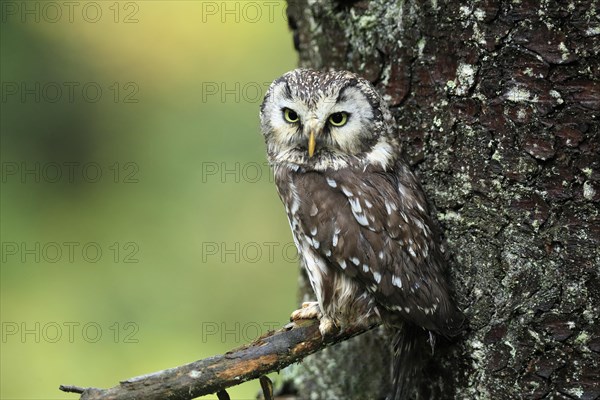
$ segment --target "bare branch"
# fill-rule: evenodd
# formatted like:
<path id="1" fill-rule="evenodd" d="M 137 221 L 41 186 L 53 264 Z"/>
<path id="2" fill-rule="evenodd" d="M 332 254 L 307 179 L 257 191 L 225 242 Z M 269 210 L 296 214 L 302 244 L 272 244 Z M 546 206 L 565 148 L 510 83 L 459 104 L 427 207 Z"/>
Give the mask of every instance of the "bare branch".
<path id="1" fill-rule="evenodd" d="M 246 381 L 259 378 L 265 374 L 279 370 L 333 344 L 340 342 L 367 331 L 374 327 L 350 326 L 335 337 L 322 338 L 316 319 L 292 322 L 279 330 L 269 332 L 253 342 L 223 354 L 196 361 L 188 364 L 125 380 L 118 385 L 109 389 L 89 388 L 61 385 L 60 390 L 67 392 L 81 393 L 80 400 L 108 400 L 159 399 L 182 400 L 195 398 L 200 396 L 222 391 L 229 387 L 237 385 Z"/>

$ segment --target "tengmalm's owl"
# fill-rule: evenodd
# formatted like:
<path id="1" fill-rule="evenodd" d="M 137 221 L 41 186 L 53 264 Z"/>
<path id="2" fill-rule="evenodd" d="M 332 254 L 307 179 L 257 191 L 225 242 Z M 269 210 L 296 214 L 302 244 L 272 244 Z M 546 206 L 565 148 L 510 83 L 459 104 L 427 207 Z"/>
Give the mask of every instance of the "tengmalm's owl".
<path id="1" fill-rule="evenodd" d="M 444 260 L 422 189 L 417 179 L 400 158 L 400 148 L 394 120 L 382 98 L 368 81 L 348 71 L 321 72 L 297 68 L 271 83 L 260 110 L 261 125 L 278 192 L 284 204 L 302 264 L 306 270 L 317 299 L 316 303 L 304 303 L 303 308 L 292 313 L 292 319 L 319 318 L 321 334 L 330 335 L 350 324 L 372 325 L 381 322 L 397 331 L 394 343 L 394 364 L 395 398 L 404 396 L 407 389 L 404 381 L 412 374 L 409 357 L 415 357 L 415 335 L 426 335 L 427 331 L 447 335 L 455 335 L 464 319 L 452 302 L 444 273 Z"/>

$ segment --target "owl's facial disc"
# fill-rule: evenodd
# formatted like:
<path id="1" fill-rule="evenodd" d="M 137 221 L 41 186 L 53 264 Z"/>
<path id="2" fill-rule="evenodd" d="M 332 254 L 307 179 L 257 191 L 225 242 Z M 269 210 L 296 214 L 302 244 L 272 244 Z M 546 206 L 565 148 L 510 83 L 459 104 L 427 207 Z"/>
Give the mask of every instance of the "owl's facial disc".
<path id="1" fill-rule="evenodd" d="M 281 117 L 277 119 L 277 115 L 271 120 L 271 124 L 275 127 L 273 134 L 274 139 L 280 142 L 279 144 L 283 146 L 290 146 L 295 150 L 303 153 L 308 154 L 308 158 L 312 158 L 317 147 L 317 139 L 322 129 L 318 123 L 316 118 L 304 118 L 308 110 L 296 111 L 302 108 L 292 102 L 283 102 L 284 106 L 281 106 Z"/>
<path id="2" fill-rule="evenodd" d="M 285 164 L 319 170 L 343 168 L 351 163 L 364 165 L 375 162 L 388 166 L 390 155 L 379 148 L 387 148 L 395 144 L 388 128 L 392 119 L 377 93 L 369 82 L 349 72 L 320 72 L 300 69 L 289 72 L 278 79 L 272 84 L 261 107 L 261 127 L 266 140 L 269 159 L 274 164 Z"/>
<path id="3" fill-rule="evenodd" d="M 303 123 L 303 119 L 294 111 L 288 108 L 284 108 L 283 113 L 285 121 L 296 128 L 300 135 L 294 135 L 290 137 L 290 145 L 296 145 L 296 149 L 307 154 L 309 159 L 313 158 L 317 151 L 323 151 L 334 152 L 336 145 L 331 138 L 332 132 L 338 128 L 341 128 L 348 121 L 348 113 L 344 112 L 336 112 L 327 117 L 324 125 L 318 116 L 314 116 Z M 291 119 L 290 115 L 295 117 Z"/>
<path id="4" fill-rule="evenodd" d="M 309 94 L 310 98 L 305 98 L 306 93 L 293 93 L 283 82 L 274 88 L 272 97 L 274 105 L 269 109 L 281 110 L 266 115 L 271 131 L 273 140 L 282 146 L 282 150 L 301 152 L 310 159 L 317 158 L 321 155 L 337 154 L 341 156 L 355 155 L 365 150 L 363 139 L 368 139 L 372 134 L 373 114 L 369 102 L 357 87 L 350 85 L 337 90 L 326 90 Z"/>

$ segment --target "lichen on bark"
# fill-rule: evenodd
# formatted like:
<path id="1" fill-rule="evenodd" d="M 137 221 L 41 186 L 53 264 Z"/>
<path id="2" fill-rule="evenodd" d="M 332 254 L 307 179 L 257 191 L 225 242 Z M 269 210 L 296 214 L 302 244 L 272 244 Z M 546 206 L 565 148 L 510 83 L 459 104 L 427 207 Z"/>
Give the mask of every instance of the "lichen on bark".
<path id="1" fill-rule="evenodd" d="M 332 1 L 290 0 L 288 10 L 302 67 L 350 69 L 372 81 L 388 101 L 396 119 L 405 157 L 418 173 L 444 231 L 450 260 L 450 274 L 459 300 L 468 315 L 469 325 L 463 341 L 440 349 L 424 371 L 424 379 L 415 397 L 443 399 L 474 398 L 555 398 L 594 399 L 600 397 L 600 129 L 600 24 L 597 1 L 557 2 L 531 0 L 508 2 L 467 0 L 463 2 L 409 1 Z M 312 357 L 287 373 L 296 384 L 300 398 L 384 398 L 389 384 L 389 350 L 383 345 L 385 333 L 375 331 Z M 365 353 L 377 359 L 370 374 L 355 372 Z"/>

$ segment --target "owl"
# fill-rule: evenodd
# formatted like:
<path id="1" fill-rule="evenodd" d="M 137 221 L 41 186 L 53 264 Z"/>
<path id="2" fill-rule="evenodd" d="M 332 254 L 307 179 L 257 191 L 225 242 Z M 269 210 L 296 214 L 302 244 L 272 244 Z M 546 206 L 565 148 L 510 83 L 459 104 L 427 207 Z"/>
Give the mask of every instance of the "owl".
<path id="1" fill-rule="evenodd" d="M 383 99 L 368 81 L 351 72 L 297 69 L 285 74 L 270 85 L 260 109 L 261 126 L 278 193 L 284 205 L 301 262 L 307 273 L 317 301 L 306 303 L 292 314 L 292 319 L 319 318 L 319 330 L 324 337 L 334 334 L 349 324 L 366 326 L 382 323 L 394 330 L 394 390 L 396 399 L 405 396 L 411 374 L 409 357 L 418 357 L 415 341 L 418 336 L 434 333 L 450 336 L 458 332 L 464 318 L 453 302 L 444 273 L 445 262 L 424 193 L 415 175 L 401 159 L 401 151 L 394 120 Z"/>

